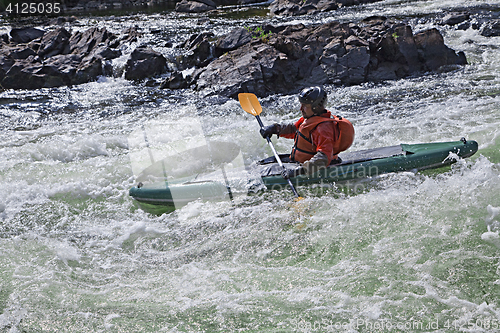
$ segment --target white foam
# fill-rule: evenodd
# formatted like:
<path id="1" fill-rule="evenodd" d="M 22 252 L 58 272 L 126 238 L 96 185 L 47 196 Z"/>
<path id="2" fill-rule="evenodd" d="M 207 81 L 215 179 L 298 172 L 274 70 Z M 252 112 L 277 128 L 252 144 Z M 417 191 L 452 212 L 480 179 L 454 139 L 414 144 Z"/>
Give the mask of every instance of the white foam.
<path id="1" fill-rule="evenodd" d="M 488 205 L 487 207 L 487 211 L 490 215 L 490 216 L 486 218 L 486 223 L 489 223 L 493 221 L 499 214 L 500 216 L 500 207 L 493 207 L 492 205 Z"/>
<path id="2" fill-rule="evenodd" d="M 67 263 L 69 259 L 70 260 L 75 261 L 79 261 L 81 257 L 81 256 L 78 249 L 72 246 L 67 242 L 57 242 L 50 245 L 54 248 L 57 258 Z"/>
<path id="3" fill-rule="evenodd" d="M 138 237 L 148 235 L 157 236 L 165 233 L 165 231 L 159 229 L 148 225 L 144 222 L 137 222 L 132 225 L 124 234 L 116 239 L 113 243 L 118 246 L 122 245 L 125 241 L 135 241 Z"/>
<path id="4" fill-rule="evenodd" d="M 106 330 L 110 330 L 114 328 L 116 326 L 110 322 L 113 321 L 111 320 L 122 317 L 118 314 L 113 314 L 113 313 L 106 316 L 104 322 L 104 326 Z"/>
<path id="5" fill-rule="evenodd" d="M 36 161 L 53 160 L 67 163 L 79 159 L 84 159 L 99 156 L 107 156 L 106 144 L 102 142 L 102 138 L 85 137 L 75 141 L 71 138 L 65 136 L 51 140 L 49 143 L 31 144 L 26 145 L 26 147 L 30 152 L 32 159 Z"/>
<path id="6" fill-rule="evenodd" d="M 486 232 L 481 235 L 481 239 L 495 246 L 500 249 L 500 237 L 498 233 L 499 232 Z"/>

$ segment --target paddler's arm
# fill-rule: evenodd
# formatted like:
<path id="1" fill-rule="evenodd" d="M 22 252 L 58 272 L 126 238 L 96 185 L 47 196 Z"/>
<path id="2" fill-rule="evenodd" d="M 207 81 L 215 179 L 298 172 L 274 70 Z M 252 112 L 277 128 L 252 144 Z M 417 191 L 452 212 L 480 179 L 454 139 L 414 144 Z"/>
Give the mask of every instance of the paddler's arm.
<path id="1" fill-rule="evenodd" d="M 260 133 L 263 138 L 270 137 L 274 134 L 275 134 L 279 137 L 283 137 L 293 139 L 297 130 L 297 128 L 294 123 L 274 123 L 276 124 L 269 125 L 262 128 L 261 127 Z"/>

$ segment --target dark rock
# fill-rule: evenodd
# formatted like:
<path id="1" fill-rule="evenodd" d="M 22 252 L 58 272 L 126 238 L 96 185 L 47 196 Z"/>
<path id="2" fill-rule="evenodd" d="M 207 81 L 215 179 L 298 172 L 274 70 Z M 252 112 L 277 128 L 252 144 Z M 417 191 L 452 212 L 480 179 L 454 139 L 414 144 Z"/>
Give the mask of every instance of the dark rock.
<path id="1" fill-rule="evenodd" d="M 82 32 L 77 32 L 70 37 L 68 45 L 63 53 L 68 53 L 77 54 L 83 57 L 89 54 L 93 50 L 96 45 L 109 45 L 116 37 L 114 34 L 110 33 L 104 28 L 92 28 Z"/>
<path id="2" fill-rule="evenodd" d="M 38 89 L 43 87 L 45 80 L 42 75 L 37 75 L 36 72 L 42 69 L 43 66 L 39 63 L 33 63 L 28 60 L 19 60 L 14 62 L 4 75 L 2 79 L 1 86 L 7 89 Z"/>
<path id="3" fill-rule="evenodd" d="M 299 15 L 297 14 L 299 11 L 301 6 L 297 3 L 289 0 L 274 0 L 271 4 L 269 8 L 270 9 L 270 13 L 274 15 L 286 16 L 290 16 Z"/>
<path id="4" fill-rule="evenodd" d="M 34 39 L 26 46 L 16 45 L 2 48 L 0 54 L 0 78 L 1 84 L 4 88 L 21 89 L 34 89 L 64 85 L 78 84 L 91 81 L 104 74 L 103 69 L 105 60 L 115 58 L 121 55 L 121 51 L 113 49 L 109 46 L 115 38 L 113 34 L 108 33 L 105 29 L 92 29 L 82 32 L 77 32 L 71 36 L 65 29 L 61 27 L 47 33 L 37 43 Z"/>
<path id="5" fill-rule="evenodd" d="M 8 44 L 9 40 L 9 36 L 6 34 L 1 34 L 0 37 L 0 45 L 1 43 Z"/>
<path id="6" fill-rule="evenodd" d="M 378 42 L 371 46 L 372 52 L 372 57 L 370 61 L 370 66 L 367 78 L 371 81 L 378 81 L 390 79 L 395 79 L 403 77 L 421 70 L 422 65 L 419 60 L 419 55 L 412 31 L 410 26 L 392 26 L 389 32 L 381 33 Z"/>
<path id="7" fill-rule="evenodd" d="M 10 56 L 14 59 L 26 59 L 31 56 L 36 56 L 36 52 L 32 49 L 28 47 L 24 47 L 26 48 L 13 49 L 10 53 Z"/>
<path id="8" fill-rule="evenodd" d="M 226 54 L 210 63 L 205 70 L 197 74 L 197 85 L 198 89 L 211 89 L 216 88 L 219 93 L 226 96 L 234 97 L 241 92 L 253 92 L 261 96 L 269 94 L 272 90 L 273 92 L 288 91 L 294 88 L 295 82 L 286 80 L 287 66 L 287 58 L 285 54 L 278 51 L 269 45 L 258 42 L 256 43 L 248 43 L 237 49 Z"/>
<path id="9" fill-rule="evenodd" d="M 213 57 L 213 53 L 211 44 L 208 40 L 214 37 L 213 33 L 203 33 L 192 35 L 186 42 L 180 45 L 182 47 L 188 50 L 188 54 L 178 57 L 178 68 L 189 68 L 194 66 L 203 67 L 207 65 Z"/>
<path id="10" fill-rule="evenodd" d="M 165 88 L 172 89 L 184 89 L 188 87 L 188 80 L 185 78 L 181 72 L 176 71 L 172 73 L 170 77 L 163 81 L 160 86 L 161 89 L 167 89 Z"/>
<path id="11" fill-rule="evenodd" d="M 454 51 L 445 45 L 443 38 L 439 31 L 436 28 L 428 30 L 419 33 L 414 36 L 415 42 L 419 51 L 420 61 L 425 64 L 425 70 L 433 71 L 442 66 L 456 64 L 462 65 L 467 64 L 464 53 L 462 52 L 457 55 Z"/>
<path id="12" fill-rule="evenodd" d="M 79 84 L 95 80 L 98 76 L 103 75 L 103 65 L 102 58 L 97 56 L 87 56 L 82 60 L 78 66 L 72 83 L 75 84 Z"/>
<path id="13" fill-rule="evenodd" d="M 73 84 L 74 76 L 76 74 L 77 68 L 81 62 L 81 57 L 77 55 L 71 54 L 64 55 L 57 55 L 50 58 L 43 63 L 43 67 L 38 71 L 34 74 L 40 75 L 44 74 L 44 83 L 43 87 L 52 87 L 64 85 L 69 85 Z"/>
<path id="14" fill-rule="evenodd" d="M 346 39 L 344 43 L 347 45 L 356 46 L 369 46 L 369 42 L 358 37 L 353 35 L 351 35 Z"/>
<path id="15" fill-rule="evenodd" d="M 172 89 L 186 88 L 194 83 L 197 89 L 232 97 L 241 92 L 252 92 L 260 96 L 278 93 L 293 93 L 305 86 L 328 84 L 358 84 L 363 82 L 396 79 L 411 75 L 439 70 L 450 65 L 462 65 L 467 63 L 464 52 L 457 53 L 445 45 L 443 38 L 437 29 L 427 30 L 414 35 L 409 25 L 377 16 L 367 18 L 357 24 L 332 22 L 326 24 L 306 26 L 302 24 L 277 26 L 268 25 L 249 29 L 237 29 L 213 42 L 213 34 L 207 33 L 192 35 L 182 46 L 187 52 L 179 62 L 178 69 L 194 66 L 198 67 L 191 77 L 184 78 L 181 72 L 174 72 L 161 86 Z M 94 28 L 71 35 L 61 27 L 23 45 L 1 43 L 0 54 L 0 83 L 4 88 L 31 89 L 83 83 L 96 79 L 100 75 L 107 75 L 113 72 L 110 60 L 121 55 L 118 46 L 136 39 L 139 34 L 136 28 L 127 29 L 119 39 L 104 29 Z M 125 67 L 125 79 L 141 80 L 166 72 L 167 60 L 160 54 L 147 47 L 138 47 L 132 53 Z M 323 0 L 307 0 L 308 5 L 320 6 Z M 495 20 L 482 27 L 484 34 L 487 27 L 495 29 Z M 342 4 L 354 2 L 345 0 Z"/>
<path id="16" fill-rule="evenodd" d="M 160 53 L 148 48 L 142 47 L 144 48 L 138 48 L 133 51 L 130 58 L 127 62 L 125 68 L 125 78 L 129 80 L 140 80 L 152 76 L 160 74 L 165 72 L 166 60 Z"/>
<path id="17" fill-rule="evenodd" d="M 63 53 L 67 46 L 71 35 L 66 29 L 62 28 L 58 28 L 46 34 L 42 38 L 38 52 L 39 55 L 43 57 L 50 57 L 54 55 L 61 54 Z"/>
<path id="18" fill-rule="evenodd" d="M 27 44 L 27 46 L 37 53 L 37 55 L 40 48 L 41 43 L 41 39 L 36 39 L 38 40 L 34 40 Z"/>
<path id="19" fill-rule="evenodd" d="M 142 36 L 143 34 L 139 32 L 137 27 L 130 27 L 130 28 L 123 30 L 120 39 L 121 44 L 122 43 L 128 43 L 137 42 L 138 38 Z"/>
<path id="20" fill-rule="evenodd" d="M 205 39 L 200 42 L 194 47 L 190 50 L 192 52 L 191 61 L 195 66 L 199 66 L 202 67 L 206 66 L 212 57 L 211 50 L 211 46 L 209 42 Z"/>
<path id="21" fill-rule="evenodd" d="M 213 1 L 209 0 L 202 0 L 196 1 L 182 0 L 176 4 L 175 11 L 180 12 L 197 13 L 204 12 L 216 9 L 216 5 Z"/>
<path id="22" fill-rule="evenodd" d="M 338 76 L 342 83 L 349 85 L 355 84 L 359 84 L 365 82 L 368 70 L 368 66 L 370 59 L 369 47 L 363 46 L 358 47 L 346 48 L 348 50 L 347 53 L 338 60 L 338 65 L 346 69 L 342 74 Z"/>
<path id="23" fill-rule="evenodd" d="M 204 32 L 206 33 L 195 34 L 191 35 L 188 40 L 187 40 L 179 46 L 182 47 L 186 49 L 191 50 L 194 48 L 204 40 L 207 40 L 214 37 L 214 34 L 210 32 Z"/>
<path id="24" fill-rule="evenodd" d="M 251 33 L 245 28 L 236 28 L 227 35 L 220 37 L 217 41 L 215 48 L 215 56 L 220 56 L 226 52 L 231 51 L 251 41 L 252 37 Z"/>
<path id="25" fill-rule="evenodd" d="M 10 31 L 11 41 L 15 43 L 27 43 L 33 40 L 42 37 L 46 31 L 31 27 L 29 28 L 15 28 Z"/>
<path id="26" fill-rule="evenodd" d="M 447 25 L 456 25 L 464 22 L 470 19 L 470 14 L 466 13 L 450 13 L 443 18 L 442 23 L 442 24 Z"/>
<path id="27" fill-rule="evenodd" d="M 3 88 L 24 89 L 37 89 L 45 87 L 52 87 L 72 84 L 73 78 L 77 70 L 76 67 L 80 64 L 81 58 L 76 55 L 58 55 L 50 58 L 50 60 L 44 63 L 33 62 L 26 60 L 17 61 L 8 71 L 2 81 Z"/>
<path id="28" fill-rule="evenodd" d="M 456 29 L 459 30 L 466 30 L 470 28 L 471 27 L 471 23 L 469 22 L 463 22 L 461 23 L 456 25 Z"/>
<path id="29" fill-rule="evenodd" d="M 107 46 L 102 45 L 102 46 L 97 47 L 92 53 L 93 56 L 100 59 L 109 60 L 116 58 L 122 55 L 122 52 L 118 49 L 114 49 Z"/>
<path id="30" fill-rule="evenodd" d="M 300 15 L 313 14 L 326 11 L 335 10 L 341 7 L 356 5 L 367 3 L 372 3 L 381 0 L 304 0 L 274 0 L 269 7 L 271 15 L 290 16 L 295 16 Z"/>
<path id="31" fill-rule="evenodd" d="M 335 22 L 316 26 L 292 25 L 271 28 L 275 32 L 267 40 L 254 38 L 236 49 L 228 51 L 205 67 L 194 72 L 193 79 L 199 89 L 234 97 L 241 92 L 252 92 L 261 96 L 278 93 L 292 93 L 305 86 L 331 83 L 349 85 L 372 81 L 396 79 L 415 74 L 438 70 L 443 66 L 452 65 L 462 65 L 467 63 L 465 56 L 461 51 L 458 55 L 444 44 L 444 40 L 438 30 L 432 29 L 414 35 L 410 26 L 379 17 L 366 18 L 360 25 Z M 228 36 L 223 36 L 218 40 L 233 40 Z"/>
<path id="32" fill-rule="evenodd" d="M 9 54 L 7 49 L 3 48 L 0 48 L 0 84 L 11 67 L 14 65 L 15 61 Z"/>
<path id="33" fill-rule="evenodd" d="M 493 20 L 486 23 L 481 27 L 480 32 L 481 35 L 487 37 L 491 37 L 500 36 L 500 20 Z"/>

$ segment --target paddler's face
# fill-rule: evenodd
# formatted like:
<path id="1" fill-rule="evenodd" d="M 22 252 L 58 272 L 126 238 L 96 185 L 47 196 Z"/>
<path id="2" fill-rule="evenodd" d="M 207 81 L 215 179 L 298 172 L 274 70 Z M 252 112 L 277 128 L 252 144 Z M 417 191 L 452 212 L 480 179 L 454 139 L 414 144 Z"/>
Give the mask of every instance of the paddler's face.
<path id="1" fill-rule="evenodd" d="M 314 111 L 313 113 L 312 108 L 311 104 L 303 104 L 301 103 L 300 111 L 302 112 L 302 116 L 307 119 L 314 115 Z"/>

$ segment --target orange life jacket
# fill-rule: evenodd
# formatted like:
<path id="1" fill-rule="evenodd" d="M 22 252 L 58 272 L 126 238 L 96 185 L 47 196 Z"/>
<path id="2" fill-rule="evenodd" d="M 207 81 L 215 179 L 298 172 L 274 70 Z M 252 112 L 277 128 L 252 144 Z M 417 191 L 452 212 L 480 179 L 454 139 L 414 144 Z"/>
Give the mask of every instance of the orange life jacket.
<path id="1" fill-rule="evenodd" d="M 329 118 L 318 116 L 314 116 L 304 120 L 300 125 L 295 136 L 295 142 L 290 156 L 292 160 L 302 163 L 312 158 L 317 152 L 316 148 L 311 139 L 311 134 L 318 125 L 322 123 L 328 122 L 337 127 L 337 131 L 332 131 L 338 133 L 338 137 L 334 138 L 333 143 L 333 156 L 327 157 L 331 160 L 335 159 L 339 153 L 348 149 L 352 144 L 354 140 L 354 128 L 350 121 L 342 117 L 333 115 Z"/>

